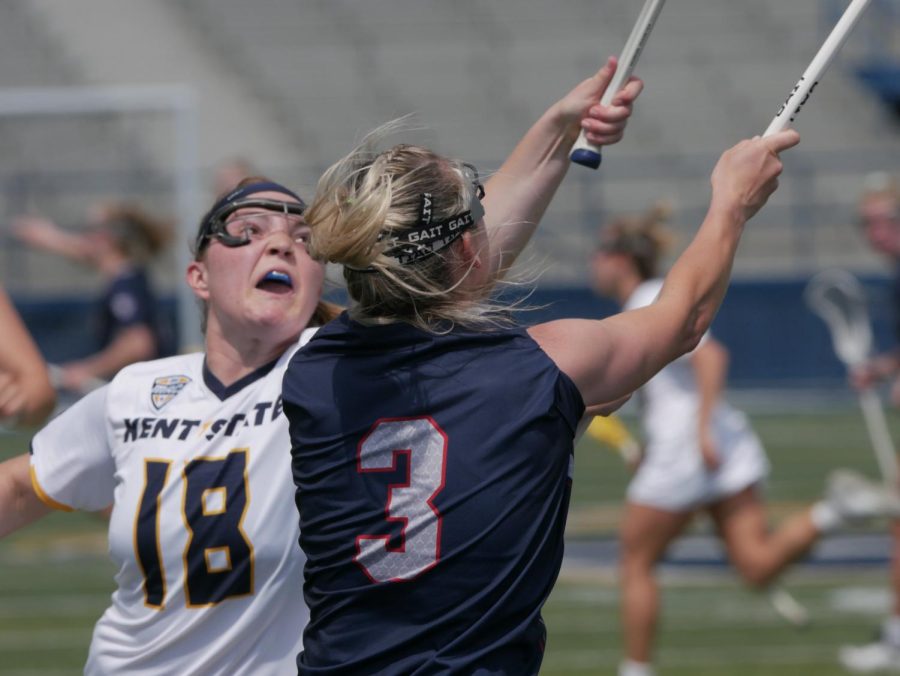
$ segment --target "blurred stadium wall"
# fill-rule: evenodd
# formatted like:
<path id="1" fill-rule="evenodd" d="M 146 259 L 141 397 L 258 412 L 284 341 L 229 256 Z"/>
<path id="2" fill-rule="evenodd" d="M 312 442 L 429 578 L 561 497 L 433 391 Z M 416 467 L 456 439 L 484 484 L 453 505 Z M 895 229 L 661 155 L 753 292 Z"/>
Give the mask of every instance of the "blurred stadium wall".
<path id="1" fill-rule="evenodd" d="M 0 96 L 35 88 L 131 87 L 183 86 L 191 92 L 194 136 L 187 142 L 196 163 L 187 174 L 178 157 L 185 152 L 173 112 L 150 106 L 117 113 L 92 111 L 55 115 L 0 115 L 0 204 L 3 210 L 0 279 L 10 289 L 49 356 L 60 360 L 82 350 L 84 305 L 97 289 L 89 274 L 22 248 L 8 233 L 9 218 L 23 211 L 39 211 L 73 228 L 82 221 L 87 205 L 99 198 L 126 197 L 180 218 L 185 233 L 154 271 L 173 320 L 190 323 L 195 309 L 180 285 L 187 237 L 202 206 L 211 200 L 211 175 L 217 163 L 237 155 L 249 159 L 263 172 L 309 194 L 319 173 L 373 126 L 412 112 L 414 129 L 403 137 L 476 163 L 486 175 L 496 169 L 523 131 L 545 108 L 622 46 L 639 8 L 633 0 L 469 0 L 452 4 L 435 0 L 253 0 L 9 0 L 0 5 Z M 834 0 L 757 0 L 745 3 L 678 0 L 663 11 L 637 72 L 647 83 L 624 142 L 607 152 L 599 172 L 573 167 L 524 261 L 543 272 L 534 303 L 551 303 L 533 317 L 601 314 L 612 310 L 589 295 L 586 267 L 597 227 L 610 215 L 642 209 L 663 198 L 674 206 L 673 225 L 684 245 L 702 216 L 708 196 L 708 176 L 719 153 L 740 139 L 763 131 L 847 3 Z M 855 202 L 867 174 L 876 171 L 900 172 L 900 0 L 875 0 L 797 120 L 803 145 L 788 156 L 781 189 L 748 229 L 736 267 L 736 280 L 714 328 L 733 351 L 732 385 L 749 387 L 834 385 L 844 380 L 823 325 L 802 306 L 801 290 L 810 274 L 829 266 L 845 267 L 864 277 L 871 290 L 878 340 L 889 341 L 884 263 L 868 251 L 855 226 Z"/>

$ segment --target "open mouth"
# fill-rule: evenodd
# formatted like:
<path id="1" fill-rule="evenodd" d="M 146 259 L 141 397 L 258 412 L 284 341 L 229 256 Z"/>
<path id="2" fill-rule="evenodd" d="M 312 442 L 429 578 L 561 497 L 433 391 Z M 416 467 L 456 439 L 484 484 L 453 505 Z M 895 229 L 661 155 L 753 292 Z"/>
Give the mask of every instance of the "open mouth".
<path id="1" fill-rule="evenodd" d="M 287 273 L 277 270 L 273 270 L 266 273 L 257 285 L 258 289 L 274 293 L 287 293 L 293 289 L 293 282 L 291 277 Z"/>

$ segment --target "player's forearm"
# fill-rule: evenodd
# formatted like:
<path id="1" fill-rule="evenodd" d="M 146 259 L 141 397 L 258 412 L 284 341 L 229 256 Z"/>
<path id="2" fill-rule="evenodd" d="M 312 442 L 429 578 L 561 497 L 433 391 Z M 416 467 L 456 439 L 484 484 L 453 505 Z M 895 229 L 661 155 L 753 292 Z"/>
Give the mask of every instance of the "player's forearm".
<path id="1" fill-rule="evenodd" d="M 717 206 L 713 204 L 694 239 L 675 263 L 666 278 L 658 301 L 672 307 L 681 324 L 677 332 L 679 336 L 673 345 L 675 356 L 688 352 L 694 348 L 708 329 L 725 295 L 728 285 L 735 254 L 746 219 L 740 210 Z"/>
<path id="2" fill-rule="evenodd" d="M 142 325 L 128 328 L 122 331 L 107 348 L 79 362 L 78 365 L 86 370 L 92 375 L 99 378 L 109 378 L 113 376 L 123 367 L 136 362 L 150 359 L 155 355 L 156 343 L 154 336 L 148 327 Z"/>
<path id="3" fill-rule="evenodd" d="M 83 263 L 90 257 L 92 244 L 82 235 L 68 232 L 52 224 L 42 231 L 39 236 L 33 236 L 26 240 L 31 246 L 56 255 L 78 262 Z"/>
<path id="4" fill-rule="evenodd" d="M 34 491 L 30 478 L 29 459 L 27 455 L 21 455 L 0 464 L 0 537 L 4 537 L 49 513 L 51 509 L 43 503 Z"/>
<path id="5" fill-rule="evenodd" d="M 712 321 L 726 290 L 734 255 L 745 218 L 740 210 L 711 209 L 694 239 L 672 268 L 656 301 L 650 305 L 618 314 L 601 321 L 579 320 L 564 320 L 536 326 L 529 332 L 561 369 L 574 381 L 587 405 L 599 404 L 616 399 L 639 388 L 668 363 L 695 348 Z"/>
<path id="6" fill-rule="evenodd" d="M 777 178 L 783 167 L 778 153 L 799 143 L 799 135 L 792 129 L 764 137 L 742 141 L 722 154 L 711 175 L 712 197 L 706 217 L 694 239 L 670 271 L 657 302 L 669 304 L 674 315 L 683 321 L 679 331 L 681 336 L 674 346 L 677 355 L 693 349 L 709 326 L 725 294 L 737 246 L 745 224 L 765 203 L 777 187 Z"/>
<path id="7" fill-rule="evenodd" d="M 18 423 L 29 425 L 36 425 L 42 422 L 51 411 L 55 403 L 55 392 L 52 387 L 46 365 L 39 351 L 7 295 L 0 290 L 0 324 L 4 333 L 0 346 L 0 389 L 11 388 L 13 392 L 0 392 L 0 398 L 4 403 L 0 408 L 0 417 L 11 417 Z"/>
<path id="8" fill-rule="evenodd" d="M 45 421 L 53 411 L 56 401 L 56 394 L 44 369 L 31 375 L 22 381 L 22 387 L 25 394 L 25 401 L 23 406 L 16 416 L 17 424 L 31 427 L 39 425 Z"/>
<path id="9" fill-rule="evenodd" d="M 579 132 L 578 122 L 568 119 L 554 105 L 532 126 L 500 168 L 485 184 L 485 221 L 491 243 L 493 269 L 501 275 L 506 272 L 527 244 L 569 168 L 568 153 Z"/>
<path id="10" fill-rule="evenodd" d="M 0 369 L 0 421 L 8 425 L 36 426 L 43 422 L 52 411 L 55 401 L 55 392 L 50 384 L 46 370 L 41 363 L 31 370 L 26 369 L 12 373 Z"/>
<path id="11" fill-rule="evenodd" d="M 621 138 L 634 101 L 640 93 L 641 85 L 637 80 L 628 83 L 617 95 L 618 100 L 612 105 L 598 106 L 616 71 L 616 59 L 610 58 L 597 73 L 581 82 L 549 108 L 528 131 L 486 187 L 485 207 L 488 230 L 492 245 L 492 266 L 501 276 L 511 265 L 527 243 L 569 167 L 568 155 L 583 126 L 590 131 L 590 141 L 603 145 L 618 142 Z"/>

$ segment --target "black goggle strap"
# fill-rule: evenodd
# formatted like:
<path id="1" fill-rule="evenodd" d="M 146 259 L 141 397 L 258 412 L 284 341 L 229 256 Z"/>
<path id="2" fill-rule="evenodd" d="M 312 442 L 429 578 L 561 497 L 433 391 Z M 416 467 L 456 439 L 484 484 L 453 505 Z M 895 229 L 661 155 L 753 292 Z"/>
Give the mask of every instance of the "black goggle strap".
<path id="1" fill-rule="evenodd" d="M 306 206 L 302 201 L 297 203 L 258 198 L 254 198 L 234 200 L 223 205 L 213 212 L 207 219 L 203 229 L 197 239 L 197 250 L 201 249 L 206 241 L 213 237 L 217 238 L 223 245 L 233 248 L 243 246 L 249 243 L 250 239 L 246 237 L 236 237 L 228 234 L 225 225 L 229 217 L 238 210 L 246 208 L 259 208 L 278 213 L 300 215 L 304 213 Z"/>
<path id="2" fill-rule="evenodd" d="M 469 177 L 475 188 L 475 195 L 479 200 L 484 198 L 485 194 L 485 190 L 483 185 L 480 180 L 479 174 L 475 166 L 469 163 L 462 163 L 463 167 L 471 172 L 472 175 Z"/>
<path id="3" fill-rule="evenodd" d="M 432 221 L 432 194 L 423 192 L 420 203 L 420 215 L 416 226 L 398 236 L 385 235 L 389 238 L 385 255 L 397 259 L 400 264 L 405 265 L 420 260 L 445 248 L 458 238 L 464 231 L 483 218 L 485 212 L 477 193 L 473 197 L 468 209 L 443 221 Z"/>

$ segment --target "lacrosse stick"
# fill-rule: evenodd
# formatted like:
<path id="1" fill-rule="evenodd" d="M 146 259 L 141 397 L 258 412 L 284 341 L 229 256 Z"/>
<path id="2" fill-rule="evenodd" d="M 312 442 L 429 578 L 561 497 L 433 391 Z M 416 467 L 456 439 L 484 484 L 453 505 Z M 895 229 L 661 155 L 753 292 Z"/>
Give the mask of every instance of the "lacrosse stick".
<path id="1" fill-rule="evenodd" d="M 600 101 L 601 105 L 608 106 L 618 92 L 627 81 L 631 74 L 655 24 L 657 18 L 666 0 L 646 0 L 642 9 L 621 53 L 617 70 Z M 584 131 L 582 131 L 570 154 L 571 161 L 593 169 L 598 169 L 602 159 L 600 148 L 589 143 L 586 138 Z"/>
<path id="2" fill-rule="evenodd" d="M 831 32 L 789 95 L 762 136 L 768 136 L 784 129 L 794 121 L 800 110 L 807 101 L 834 57 L 872 0 L 852 0 Z"/>
<path id="3" fill-rule="evenodd" d="M 865 291 L 859 281 L 851 274 L 842 270 L 826 270 L 811 279 L 806 288 L 804 296 L 809 308 L 823 319 L 830 331 L 835 352 L 839 359 L 850 369 L 860 366 L 869 358 L 872 346 L 872 334 Z M 883 480 L 887 489 L 892 493 L 897 492 L 898 465 L 895 447 L 888 428 L 880 398 L 873 389 L 866 389 L 859 392 L 859 402 Z"/>

